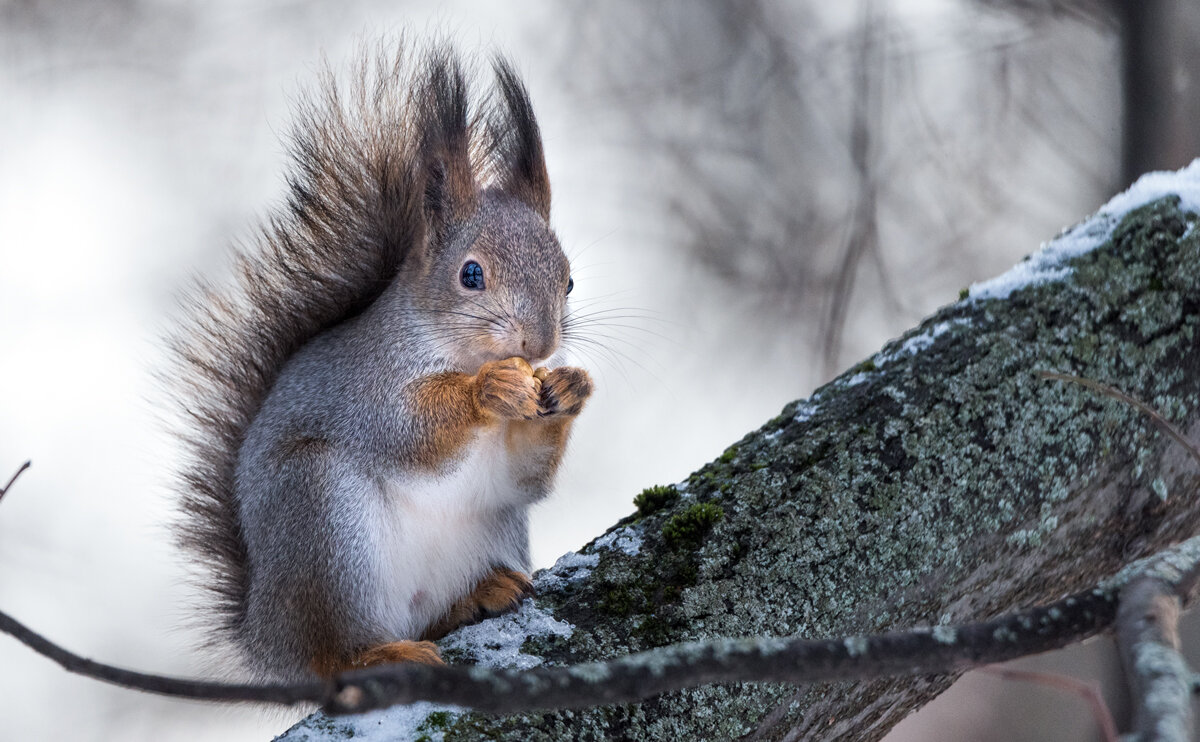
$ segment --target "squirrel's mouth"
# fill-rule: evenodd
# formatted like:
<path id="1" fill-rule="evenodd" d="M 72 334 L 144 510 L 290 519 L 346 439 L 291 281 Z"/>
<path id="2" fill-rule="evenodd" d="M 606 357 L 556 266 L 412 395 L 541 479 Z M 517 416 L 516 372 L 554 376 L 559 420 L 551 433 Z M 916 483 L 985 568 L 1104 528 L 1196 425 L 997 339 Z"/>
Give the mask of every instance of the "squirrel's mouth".
<path id="1" fill-rule="evenodd" d="M 471 353 L 459 358 L 451 358 L 452 364 L 457 370 L 468 375 L 477 374 L 479 370 L 485 363 L 504 360 L 515 357 L 523 358 L 533 368 L 543 367 L 552 368 L 561 365 L 562 347 L 555 347 L 551 353 L 542 357 L 534 358 L 520 352 L 516 352 L 510 347 L 497 347 Z"/>
<path id="2" fill-rule="evenodd" d="M 500 361 L 515 357 L 521 358 L 535 368 L 541 366 L 554 367 L 562 353 L 562 346 L 558 337 L 546 338 L 510 330 L 500 333 L 488 333 L 469 338 L 449 349 L 449 359 L 455 368 L 470 375 L 476 374 L 483 364 L 494 361 Z"/>

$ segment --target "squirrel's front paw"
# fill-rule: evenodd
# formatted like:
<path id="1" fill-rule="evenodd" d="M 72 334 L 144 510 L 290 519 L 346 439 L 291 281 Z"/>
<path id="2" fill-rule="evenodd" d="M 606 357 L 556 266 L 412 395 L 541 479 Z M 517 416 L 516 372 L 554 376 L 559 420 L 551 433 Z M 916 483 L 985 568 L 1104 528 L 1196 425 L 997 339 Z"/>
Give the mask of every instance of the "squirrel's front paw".
<path id="1" fill-rule="evenodd" d="M 481 408 L 492 416 L 504 419 L 535 419 L 539 414 L 539 401 L 543 382 L 535 376 L 528 362 L 518 356 L 504 360 L 488 362 L 481 367 L 475 378 L 477 398 Z"/>
<path id="2" fill-rule="evenodd" d="M 585 370 L 575 367 L 560 367 L 549 371 L 539 368 L 535 374 L 543 377 L 541 384 L 537 415 L 541 417 L 578 415 L 587 399 L 593 391 L 593 384 L 589 375 Z"/>

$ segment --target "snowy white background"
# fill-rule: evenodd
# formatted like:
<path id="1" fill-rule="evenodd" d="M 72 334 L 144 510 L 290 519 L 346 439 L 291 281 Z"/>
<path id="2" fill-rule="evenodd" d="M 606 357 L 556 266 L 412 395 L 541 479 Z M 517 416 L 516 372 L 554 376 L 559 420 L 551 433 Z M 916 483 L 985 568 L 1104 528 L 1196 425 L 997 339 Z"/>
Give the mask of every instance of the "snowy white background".
<path id="1" fill-rule="evenodd" d="M 594 359 L 599 390 L 579 424 L 556 495 L 533 515 L 533 552 L 537 566 L 546 566 L 631 510 L 631 496 L 648 484 L 678 481 L 820 381 L 800 325 L 765 326 L 752 298 L 733 294 L 671 247 L 675 226 L 626 194 L 656 186 L 641 162 L 619 145 L 615 120 L 570 98 L 560 82 L 584 71 L 562 67 L 558 37 L 545 31 L 572 23 L 550 2 L 345 3 L 164 0 L 153 2 L 80 3 L 65 13 L 42 1 L 0 35 L 0 481 L 28 457 L 35 464 L 0 507 L 0 607 L 65 645 L 97 658 L 151 671 L 202 673 L 195 637 L 182 629 L 191 596 L 184 583 L 185 568 L 165 531 L 172 507 L 168 483 L 176 455 L 160 424 L 165 409 L 152 374 L 162 366 L 160 338 L 189 274 L 211 270 L 230 241 L 245 236 L 283 193 L 281 132 L 288 126 L 288 96 L 311 82 L 320 54 L 345 61 L 359 39 L 401 29 L 447 32 L 466 49 L 508 49 L 527 78 L 542 125 L 555 196 L 553 222 L 574 262 L 578 297 L 650 316 L 634 329 L 613 328 L 625 360 Z M 269 739 L 294 716 L 150 699 L 71 677 L 12 642 L 0 637 L 0 739 Z M 847 356 L 863 357 L 937 305 L 954 300 L 958 287 L 996 273 L 1037 245 L 1014 239 L 1007 254 L 987 254 L 970 274 L 924 277 L 930 289 L 908 316 L 851 318 Z M 1099 205 L 1077 198 L 1067 209 L 1021 226 L 1042 238 Z M 910 5 L 925 20 L 953 17 L 953 4 L 931 0 Z"/>

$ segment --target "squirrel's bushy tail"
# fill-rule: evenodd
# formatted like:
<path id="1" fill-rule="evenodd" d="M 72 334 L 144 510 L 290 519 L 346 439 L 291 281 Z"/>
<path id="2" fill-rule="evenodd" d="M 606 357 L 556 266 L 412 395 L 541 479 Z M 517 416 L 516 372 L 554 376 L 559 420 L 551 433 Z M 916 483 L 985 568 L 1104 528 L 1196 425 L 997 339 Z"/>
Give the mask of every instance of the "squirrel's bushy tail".
<path id="1" fill-rule="evenodd" d="M 185 298 L 187 318 L 170 342 L 176 360 L 168 379 L 183 414 L 181 435 L 186 457 L 181 479 L 183 519 L 179 527 L 180 542 L 206 567 L 203 583 L 214 594 L 220 629 L 235 632 L 244 618 L 248 579 L 247 555 L 233 490 L 238 453 L 247 429 L 287 359 L 316 334 L 362 311 L 387 288 L 412 246 L 425 238 L 423 152 L 432 147 L 466 146 L 472 176 L 487 171 L 492 150 L 522 146 L 521 137 L 498 139 L 496 127 L 520 130 L 536 124 L 519 120 L 528 109 L 527 97 L 504 62 L 496 64 L 504 84 L 501 115 L 471 117 L 465 79 L 458 58 L 444 45 L 431 50 L 364 53 L 349 85 L 339 86 L 326 66 L 320 93 L 300 99 L 291 138 L 292 167 L 287 204 L 267 219 L 253 244 L 235 252 L 232 279 L 202 282 Z M 478 144 L 486 129 L 489 142 Z"/>

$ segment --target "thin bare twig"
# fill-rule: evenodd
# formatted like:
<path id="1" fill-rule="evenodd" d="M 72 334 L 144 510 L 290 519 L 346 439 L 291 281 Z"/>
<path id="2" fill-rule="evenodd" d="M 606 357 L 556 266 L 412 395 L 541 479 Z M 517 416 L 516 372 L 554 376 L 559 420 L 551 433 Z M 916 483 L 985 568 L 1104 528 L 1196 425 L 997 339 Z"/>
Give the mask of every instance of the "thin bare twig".
<path id="1" fill-rule="evenodd" d="M 1 500 L 4 496 L 11 488 L 24 471 L 31 467 L 31 461 L 26 460 L 12 476 L 6 485 L 2 488 L 0 488 L 0 498 Z"/>
<path id="2" fill-rule="evenodd" d="M 1081 377 L 1049 371 L 1037 371 L 1038 375 L 1045 378 L 1075 383 L 1123 402 L 1133 407 L 1147 416 L 1161 430 L 1182 446 L 1200 464 L 1200 449 L 1193 445 L 1190 441 L 1157 411 L 1148 405 L 1133 397 L 1115 388 L 1105 384 Z"/>
<path id="3" fill-rule="evenodd" d="M 177 678 L 128 670 L 87 659 L 65 649 L 38 634 L 4 612 L 0 612 L 0 633 L 9 634 L 38 653 L 54 661 L 67 671 L 114 685 L 162 695 L 199 700 L 222 701 L 262 702 L 289 705 L 307 702 L 320 703 L 331 695 L 332 685 L 316 682 L 292 685 L 266 685 L 232 684 Z"/>
<path id="4" fill-rule="evenodd" d="M 459 666 L 390 665 L 346 673 L 329 682 L 276 685 L 223 684 L 140 673 L 89 660 L 65 650 L 0 611 L 0 629 L 70 671 L 105 682 L 152 693 L 203 700 L 264 702 L 288 705 L 315 702 L 331 713 L 358 713 L 421 700 L 469 707 L 498 714 L 549 708 L 576 708 L 641 700 L 669 691 L 720 682 L 811 682 L 950 672 L 1063 647 L 1104 630 L 1116 616 L 1117 588 L 1089 590 L 1047 605 L 984 622 L 871 636 L 815 640 L 771 637 L 717 640 L 669 646 L 599 662 L 563 667 L 542 667 L 523 670 Z"/>
<path id="5" fill-rule="evenodd" d="M 1096 686 L 1069 676 L 1055 673 L 1046 673 L 994 666 L 979 668 L 979 671 L 1009 680 L 1034 683 L 1056 688 L 1081 696 L 1089 705 L 1100 729 L 1101 737 L 1104 742 L 1118 742 L 1119 736 L 1115 722 L 1107 705 Z"/>

